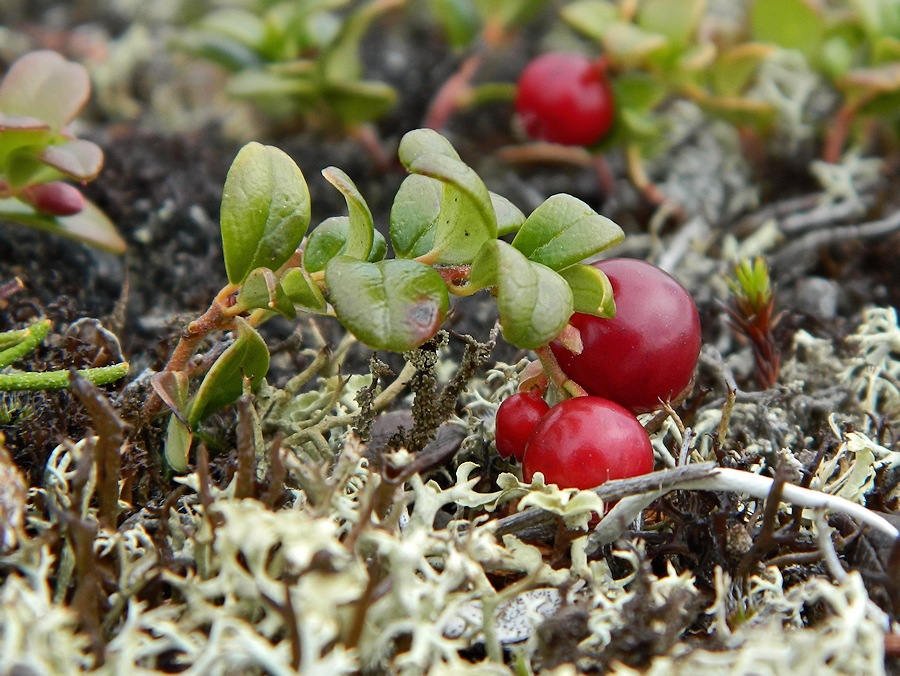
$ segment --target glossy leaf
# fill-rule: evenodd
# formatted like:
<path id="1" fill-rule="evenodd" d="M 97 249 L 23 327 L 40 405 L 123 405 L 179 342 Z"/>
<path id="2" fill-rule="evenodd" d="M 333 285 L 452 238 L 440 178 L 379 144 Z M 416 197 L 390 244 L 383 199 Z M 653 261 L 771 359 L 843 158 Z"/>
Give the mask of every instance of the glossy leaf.
<path id="1" fill-rule="evenodd" d="M 36 118 L 45 122 L 55 131 L 59 131 L 74 118 L 87 102 L 90 92 L 90 81 L 87 71 L 82 65 L 67 60 L 56 52 L 48 50 L 40 50 L 25 54 L 12 64 L 0 84 L 0 111 L 8 115 L 20 115 Z"/>
<path id="2" fill-rule="evenodd" d="M 484 245 L 473 262 L 469 280 L 476 288 L 495 287 L 504 339 L 519 348 L 532 349 L 548 344 L 564 329 L 574 310 L 573 293 L 565 279 L 552 269 L 529 260 L 519 251 L 502 240 L 494 240 Z"/>
<path id="3" fill-rule="evenodd" d="M 669 0 L 643 0 L 640 4 L 636 21 L 641 28 L 649 32 L 661 34 L 677 45 L 685 46 L 689 44 L 695 33 L 706 6 L 708 0 L 680 0 L 676 3 Z"/>
<path id="4" fill-rule="evenodd" d="M 264 309 L 276 312 L 290 319 L 294 318 L 296 314 L 293 304 L 276 278 L 272 270 L 265 268 L 256 268 L 248 275 L 242 284 L 237 296 L 236 305 L 244 310 Z"/>
<path id="5" fill-rule="evenodd" d="M 304 250 L 303 261 L 304 270 L 311 273 L 324 270 L 329 260 L 339 255 L 347 255 L 348 235 L 351 229 L 350 218 L 343 216 L 327 218 L 313 230 L 308 239 Z M 382 234 L 374 230 L 372 246 L 366 260 L 373 262 L 383 259 L 386 252 L 386 243 Z"/>
<path id="6" fill-rule="evenodd" d="M 177 472 L 184 472 L 187 468 L 189 454 L 193 438 L 193 433 L 186 419 L 185 411 L 187 404 L 189 380 L 185 372 L 162 371 L 154 375 L 151 381 L 154 390 L 171 410 L 172 414 L 168 422 L 165 445 L 165 455 L 166 461 L 170 468 Z"/>
<path id="7" fill-rule="evenodd" d="M 291 268 L 281 277 L 281 286 L 287 296 L 295 305 L 314 312 L 323 313 L 327 310 L 327 302 L 318 286 L 308 275 L 305 271 L 299 268 Z"/>
<path id="8" fill-rule="evenodd" d="M 328 167 L 322 171 L 323 176 L 336 188 L 342 193 L 348 206 L 349 218 L 344 250 L 344 254 L 350 257 L 365 260 L 371 252 L 374 235 L 374 221 L 370 210 L 365 200 L 353 182 L 347 174 L 336 167 Z"/>
<path id="9" fill-rule="evenodd" d="M 325 277 L 329 292 L 329 299 L 341 323 L 362 342 L 376 349 L 404 351 L 417 347 L 434 336 L 444 321 L 449 305 L 449 298 L 446 286 L 439 274 L 430 267 L 412 260 L 392 259 L 371 263 L 340 257 L 331 260 L 325 270 Z"/>
<path id="10" fill-rule="evenodd" d="M 250 379 L 254 390 L 260 386 L 269 368 L 269 353 L 265 343 L 258 333 L 244 320 L 238 317 L 234 341 L 219 357 L 207 373 L 188 407 L 188 422 L 192 427 L 222 408 L 234 402 L 243 393 L 243 381 L 245 377 Z"/>
<path id="11" fill-rule="evenodd" d="M 241 148 L 228 173 L 222 198 L 221 225 L 225 263 L 228 279 L 233 284 L 240 284 L 253 269 L 264 266 L 276 271 L 296 250 L 307 230 L 310 218 L 310 199 L 307 185 L 301 171 L 289 156 L 279 149 L 253 142 Z"/>
<path id="12" fill-rule="evenodd" d="M 442 155 L 453 159 L 460 160 L 459 155 L 448 140 L 442 135 L 432 129 L 420 128 L 408 132 L 402 137 L 398 150 L 398 156 L 402 164 L 408 169 L 417 158 L 424 155 L 433 154 Z"/>
<path id="13" fill-rule="evenodd" d="M 328 106 L 344 124 L 351 126 L 382 117 L 393 108 L 397 100 L 397 91 L 389 85 L 381 82 L 361 81 L 342 81 L 325 84 L 322 88 L 322 98 L 327 101 Z"/>
<path id="14" fill-rule="evenodd" d="M 568 284 L 573 293 L 574 307 L 576 312 L 607 318 L 615 317 L 615 301 L 611 284 L 607 276 L 599 269 L 592 265 L 574 265 L 560 271 L 560 275 Z"/>
<path id="15" fill-rule="evenodd" d="M 800 50 L 812 63 L 816 60 L 817 52 L 825 36 L 825 19 L 809 0 L 754 0 L 749 15 L 751 34 L 755 41 L 773 43 L 783 48 Z"/>
<path id="16" fill-rule="evenodd" d="M 496 193 L 490 192 L 489 194 L 497 222 L 498 228 L 498 236 L 503 236 L 517 231 L 525 221 L 525 216 L 522 211 L 506 198 Z"/>
<path id="17" fill-rule="evenodd" d="M 176 472 L 185 472 L 188 467 L 188 460 L 193 439 L 193 431 L 173 415 L 169 420 L 167 428 L 165 446 L 165 459 L 170 468 Z"/>
<path id="18" fill-rule="evenodd" d="M 615 4 L 602 0 L 582 0 L 567 4 L 560 9 L 560 17 L 575 30 L 596 41 L 602 41 L 605 32 L 612 23 L 618 20 L 618 11 Z"/>
<path id="19" fill-rule="evenodd" d="M 443 185 L 440 181 L 424 176 L 413 174 L 404 179 L 395 195 L 390 214 L 390 238 L 397 258 L 414 258 L 425 254 L 432 249 L 437 220 L 440 211 L 443 193 Z"/>
<path id="20" fill-rule="evenodd" d="M 550 197 L 529 215 L 511 244 L 529 259 L 555 270 L 560 270 L 577 263 L 625 239 L 622 229 L 611 220 L 598 214 L 584 202 L 567 194 L 558 194 Z"/>
<path id="21" fill-rule="evenodd" d="M 39 153 L 38 157 L 41 161 L 67 176 L 86 183 L 96 178 L 102 169 L 104 158 L 101 148 L 95 144 L 85 140 L 76 139 L 63 144 L 49 146 Z"/>
<path id="22" fill-rule="evenodd" d="M 0 198 L 0 220 L 18 223 L 37 229 L 83 242 L 97 248 L 119 254 L 123 253 L 127 246 L 108 217 L 93 203 L 86 200 L 82 211 L 74 215 L 62 217 L 40 214 L 27 204 L 15 198 Z"/>
<path id="23" fill-rule="evenodd" d="M 437 219 L 432 250 L 436 262 L 448 264 L 469 264 L 483 243 L 497 237 L 498 232 L 497 221 L 487 188 L 475 172 L 463 162 L 444 155 L 434 154 L 424 154 L 417 157 L 409 166 L 409 172 L 435 178 L 444 184 L 440 211 Z"/>

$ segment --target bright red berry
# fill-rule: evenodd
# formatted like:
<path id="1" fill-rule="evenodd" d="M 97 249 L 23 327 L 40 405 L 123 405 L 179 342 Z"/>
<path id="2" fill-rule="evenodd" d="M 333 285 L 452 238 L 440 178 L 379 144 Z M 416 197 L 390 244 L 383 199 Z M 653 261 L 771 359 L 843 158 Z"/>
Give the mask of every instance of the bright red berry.
<path id="1" fill-rule="evenodd" d="M 615 317 L 607 319 L 576 313 L 569 322 L 581 332 L 583 351 L 578 356 L 556 343 L 550 345 L 562 370 L 590 394 L 613 400 L 633 412 L 645 412 L 660 407 L 660 402 L 677 398 L 691 382 L 701 346 L 701 332 L 697 309 L 689 293 L 667 273 L 647 262 L 635 259 L 615 258 L 594 263 L 610 279 L 616 306 Z"/>
<path id="2" fill-rule="evenodd" d="M 531 482 L 535 472 L 542 472 L 546 482 L 555 484 L 562 488 L 590 489 L 613 479 L 627 478 L 648 473 L 653 470 L 654 458 L 649 436 L 634 415 L 618 404 L 598 397 L 583 396 L 564 400 L 552 408 L 535 427 L 527 443 L 523 463 L 523 475 L 526 482 Z"/>
<path id="3" fill-rule="evenodd" d="M 527 441 L 533 429 L 550 408 L 537 390 L 514 394 L 506 398 L 499 406 L 496 415 L 496 448 L 501 457 L 507 458 L 511 456 L 521 462 L 523 458 Z"/>
<path id="4" fill-rule="evenodd" d="M 45 184 L 32 185 L 24 188 L 20 194 L 21 198 L 30 204 L 38 211 L 45 214 L 56 216 L 67 216 L 76 214 L 82 211 L 85 201 L 81 192 L 75 187 L 60 181 L 55 181 Z"/>
<path id="5" fill-rule="evenodd" d="M 612 90 L 602 63 L 577 53 L 550 52 L 537 57 L 526 66 L 518 81 L 515 108 L 530 138 L 568 145 L 592 145 L 603 137 L 611 128 L 614 118 L 614 100 Z"/>

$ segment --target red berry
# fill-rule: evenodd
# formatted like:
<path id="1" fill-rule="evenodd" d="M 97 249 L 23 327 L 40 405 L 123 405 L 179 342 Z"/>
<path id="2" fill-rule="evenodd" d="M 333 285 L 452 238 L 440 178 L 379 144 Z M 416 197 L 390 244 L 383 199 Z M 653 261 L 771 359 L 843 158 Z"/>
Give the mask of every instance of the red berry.
<path id="1" fill-rule="evenodd" d="M 618 404 L 598 397 L 583 396 L 564 400 L 552 408 L 535 427 L 527 443 L 523 463 L 523 474 L 526 482 L 531 482 L 535 472 L 542 472 L 547 483 L 553 483 L 562 488 L 590 489 L 613 479 L 627 478 L 648 473 L 653 470 L 654 458 L 649 436 L 634 415 Z"/>
<path id="2" fill-rule="evenodd" d="M 49 183 L 29 186 L 23 189 L 20 194 L 21 198 L 30 204 L 38 211 L 45 214 L 56 216 L 67 216 L 76 214 L 82 211 L 85 201 L 83 196 L 77 188 L 60 181 L 55 181 Z"/>
<path id="3" fill-rule="evenodd" d="M 594 263 L 610 279 L 616 305 L 616 315 L 608 320 L 576 312 L 569 322 L 581 332 L 583 351 L 578 356 L 556 343 L 550 345 L 562 370 L 590 394 L 613 400 L 633 412 L 645 412 L 659 407 L 659 402 L 677 398 L 690 384 L 701 346 L 700 324 L 697 309 L 689 293 L 671 276 L 649 263 L 634 259 L 616 258 Z"/>
<path id="4" fill-rule="evenodd" d="M 530 138 L 568 145 L 592 145 L 603 137 L 611 128 L 614 118 L 614 102 L 612 90 L 602 64 L 581 54 L 553 52 L 541 55 L 528 64 L 519 77 L 515 107 Z"/>
<path id="5" fill-rule="evenodd" d="M 507 458 L 511 456 L 521 462 L 523 458 L 527 441 L 532 431 L 536 425 L 548 411 L 549 407 L 537 389 L 526 392 L 514 394 L 505 399 L 498 408 L 496 415 L 496 448 L 501 457 Z"/>

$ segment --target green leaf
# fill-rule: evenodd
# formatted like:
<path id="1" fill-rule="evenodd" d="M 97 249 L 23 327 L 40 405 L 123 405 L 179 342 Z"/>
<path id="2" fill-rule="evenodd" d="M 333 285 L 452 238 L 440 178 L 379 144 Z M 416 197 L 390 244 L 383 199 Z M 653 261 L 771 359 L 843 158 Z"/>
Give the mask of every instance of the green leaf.
<path id="1" fill-rule="evenodd" d="M 329 217 L 313 230 L 308 239 L 304 250 L 303 261 L 304 269 L 310 273 L 323 271 L 329 260 L 339 255 L 346 255 L 348 236 L 351 229 L 350 218 L 343 216 Z M 386 245 L 384 237 L 380 232 L 374 231 L 373 241 L 370 252 L 366 259 L 373 262 L 383 259 L 386 253 Z"/>
<path id="2" fill-rule="evenodd" d="M 812 64 L 816 62 L 819 49 L 825 37 L 826 29 L 824 17 L 808 0 L 754 0 L 749 14 L 751 34 L 755 41 L 773 43 L 783 48 L 800 50 Z"/>
<path id="3" fill-rule="evenodd" d="M 252 326 L 238 316 L 235 320 L 237 325 L 235 340 L 219 357 L 207 373 L 194 397 L 188 406 L 187 416 L 189 425 L 193 427 L 214 413 L 235 401 L 243 392 L 243 378 L 249 378 L 252 382 L 252 389 L 256 390 L 261 384 L 269 368 L 269 351 L 264 341 Z"/>
<path id="4" fill-rule="evenodd" d="M 723 53 L 708 71 L 714 89 L 717 94 L 727 96 L 736 96 L 745 90 L 761 64 L 771 55 L 773 50 L 773 46 L 756 43 L 745 43 Z"/>
<path id="5" fill-rule="evenodd" d="M 487 188 L 475 172 L 463 162 L 444 155 L 431 153 L 419 155 L 409 166 L 410 172 L 438 179 L 444 184 L 440 211 L 437 219 L 432 250 L 436 262 L 448 264 L 469 264 L 483 243 L 497 237 L 498 233 L 497 221 Z"/>
<path id="6" fill-rule="evenodd" d="M 616 308 L 611 284 L 607 276 L 599 269 L 592 265 L 574 265 L 559 272 L 560 276 L 567 282 L 573 293 L 575 312 L 606 318 L 614 317 Z"/>
<path id="7" fill-rule="evenodd" d="M 281 285 L 285 293 L 292 303 L 305 309 L 319 313 L 324 313 L 327 309 L 327 304 L 323 295 L 317 284 L 313 281 L 305 271 L 299 268 L 291 268 L 282 276 Z"/>
<path id="8" fill-rule="evenodd" d="M 44 121 L 55 131 L 60 131 L 75 117 L 87 102 L 90 92 L 90 81 L 87 70 L 80 64 L 68 61 L 56 52 L 48 50 L 40 50 L 25 54 L 12 64 L 0 84 L 0 111 L 8 115 L 33 117 Z"/>
<path id="9" fill-rule="evenodd" d="M 525 221 L 525 216 L 522 211 L 506 198 L 493 192 L 489 192 L 492 205 L 498 225 L 498 236 L 503 236 L 517 231 Z"/>
<path id="10" fill-rule="evenodd" d="M 414 258 L 425 254 L 432 250 L 437 220 L 441 206 L 444 186 L 440 181 L 424 176 L 413 174 L 404 179 L 395 195 L 390 214 L 390 239 L 397 257 L 402 258 Z"/>
<path id="11" fill-rule="evenodd" d="M 383 117 L 393 108 L 397 100 L 397 91 L 389 85 L 381 82 L 363 81 L 340 82 L 326 83 L 322 88 L 321 95 L 331 109 L 345 125 L 356 125 Z"/>
<path id="12" fill-rule="evenodd" d="M 189 456 L 193 438 L 193 431 L 175 416 L 171 415 L 167 428 L 165 446 L 165 459 L 170 468 L 176 472 L 183 472 L 187 470 Z"/>
<path id="13" fill-rule="evenodd" d="M 176 472 L 182 472 L 187 469 L 188 459 L 193 437 L 193 433 L 185 416 L 189 386 L 189 379 L 185 372 L 162 371 L 152 376 L 151 383 L 154 390 L 172 411 L 168 424 L 164 451 L 167 464 Z"/>
<path id="14" fill-rule="evenodd" d="M 265 266 L 276 271 L 295 251 L 305 235 L 310 219 L 310 200 L 308 188 L 301 171 L 287 154 L 274 147 L 251 142 L 241 149 L 228 172 L 223 194 L 221 210 L 221 225 L 224 256 L 228 280 L 233 284 L 241 284 L 252 269 Z"/>
<path id="15" fill-rule="evenodd" d="M 616 4 L 602 0 L 582 0 L 565 5 L 560 10 L 560 14 L 564 21 L 575 30 L 589 38 L 598 42 L 602 41 L 606 29 L 619 18 Z"/>
<path id="16" fill-rule="evenodd" d="M 49 146 L 39 153 L 38 157 L 41 161 L 67 176 L 83 182 L 88 182 L 96 178 L 102 169 L 104 158 L 101 148 L 90 141 L 77 139 L 62 144 Z"/>
<path id="17" fill-rule="evenodd" d="M 261 309 L 269 310 L 280 314 L 290 319 L 296 317 L 296 312 L 290 299 L 285 292 L 272 270 L 263 267 L 252 270 L 242 284 L 236 299 L 236 306 L 244 310 Z"/>
<path id="18" fill-rule="evenodd" d="M 676 2 L 669 0 L 643 0 L 640 4 L 636 22 L 643 29 L 651 33 L 657 33 L 665 36 L 674 43 L 680 46 L 686 46 L 690 44 L 705 10 L 707 0 L 680 0 Z"/>
<path id="19" fill-rule="evenodd" d="M 575 264 L 623 240 L 624 234 L 621 228 L 611 220 L 598 214 L 584 202 L 567 194 L 556 194 L 547 199 L 526 219 L 511 244 L 529 259 L 555 270 L 560 270 Z"/>
<path id="20" fill-rule="evenodd" d="M 470 283 L 477 288 L 496 287 L 502 332 L 507 341 L 520 348 L 533 349 L 546 345 L 560 333 L 568 322 L 574 310 L 573 293 L 565 279 L 552 269 L 529 260 L 514 247 L 501 240 L 493 240 L 484 245 L 473 262 L 470 274 Z"/>
<path id="21" fill-rule="evenodd" d="M 328 167 L 322 171 L 323 176 L 344 195 L 349 210 L 349 228 L 347 233 L 344 254 L 350 257 L 365 260 L 371 252 L 374 235 L 374 224 L 371 212 L 365 200 L 349 176 L 341 170 L 335 167 Z"/>
<path id="22" fill-rule="evenodd" d="M 403 165 L 408 169 L 421 156 L 431 154 L 442 155 L 460 161 L 459 155 L 448 140 L 436 131 L 428 128 L 421 128 L 407 132 L 401 139 L 398 149 L 398 157 Z"/>
<path id="23" fill-rule="evenodd" d="M 323 52 L 320 58 L 323 80 L 327 83 L 358 80 L 363 72 L 359 56 L 360 43 L 365 33 L 376 18 L 385 12 L 400 6 L 405 0 L 374 0 L 359 7 L 341 22 L 339 32 Z"/>
<path id="24" fill-rule="evenodd" d="M 339 256 L 331 260 L 324 271 L 330 300 L 341 323 L 362 342 L 374 348 L 401 352 L 418 347 L 436 334 L 445 319 L 449 304 L 449 297 L 445 283 L 433 268 L 411 260 L 393 259 L 370 263 Z"/>
<path id="25" fill-rule="evenodd" d="M 119 234 L 110 219 L 94 204 L 87 199 L 81 212 L 70 216 L 58 217 L 38 213 L 29 205 L 15 198 L 0 199 L 0 221 L 9 221 L 83 242 L 91 246 L 117 254 L 124 253 L 127 247 L 126 243 Z"/>

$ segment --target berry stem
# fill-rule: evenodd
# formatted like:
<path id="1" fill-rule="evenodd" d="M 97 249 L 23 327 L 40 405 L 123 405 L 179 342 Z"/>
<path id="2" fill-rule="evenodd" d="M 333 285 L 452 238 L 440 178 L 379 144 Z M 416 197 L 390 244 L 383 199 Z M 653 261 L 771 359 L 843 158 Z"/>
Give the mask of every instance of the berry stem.
<path id="1" fill-rule="evenodd" d="M 535 351 L 547 376 L 551 382 L 569 397 L 574 397 L 587 396 L 587 391 L 576 382 L 572 380 L 564 373 L 551 349 L 546 345 L 535 350 Z"/>

